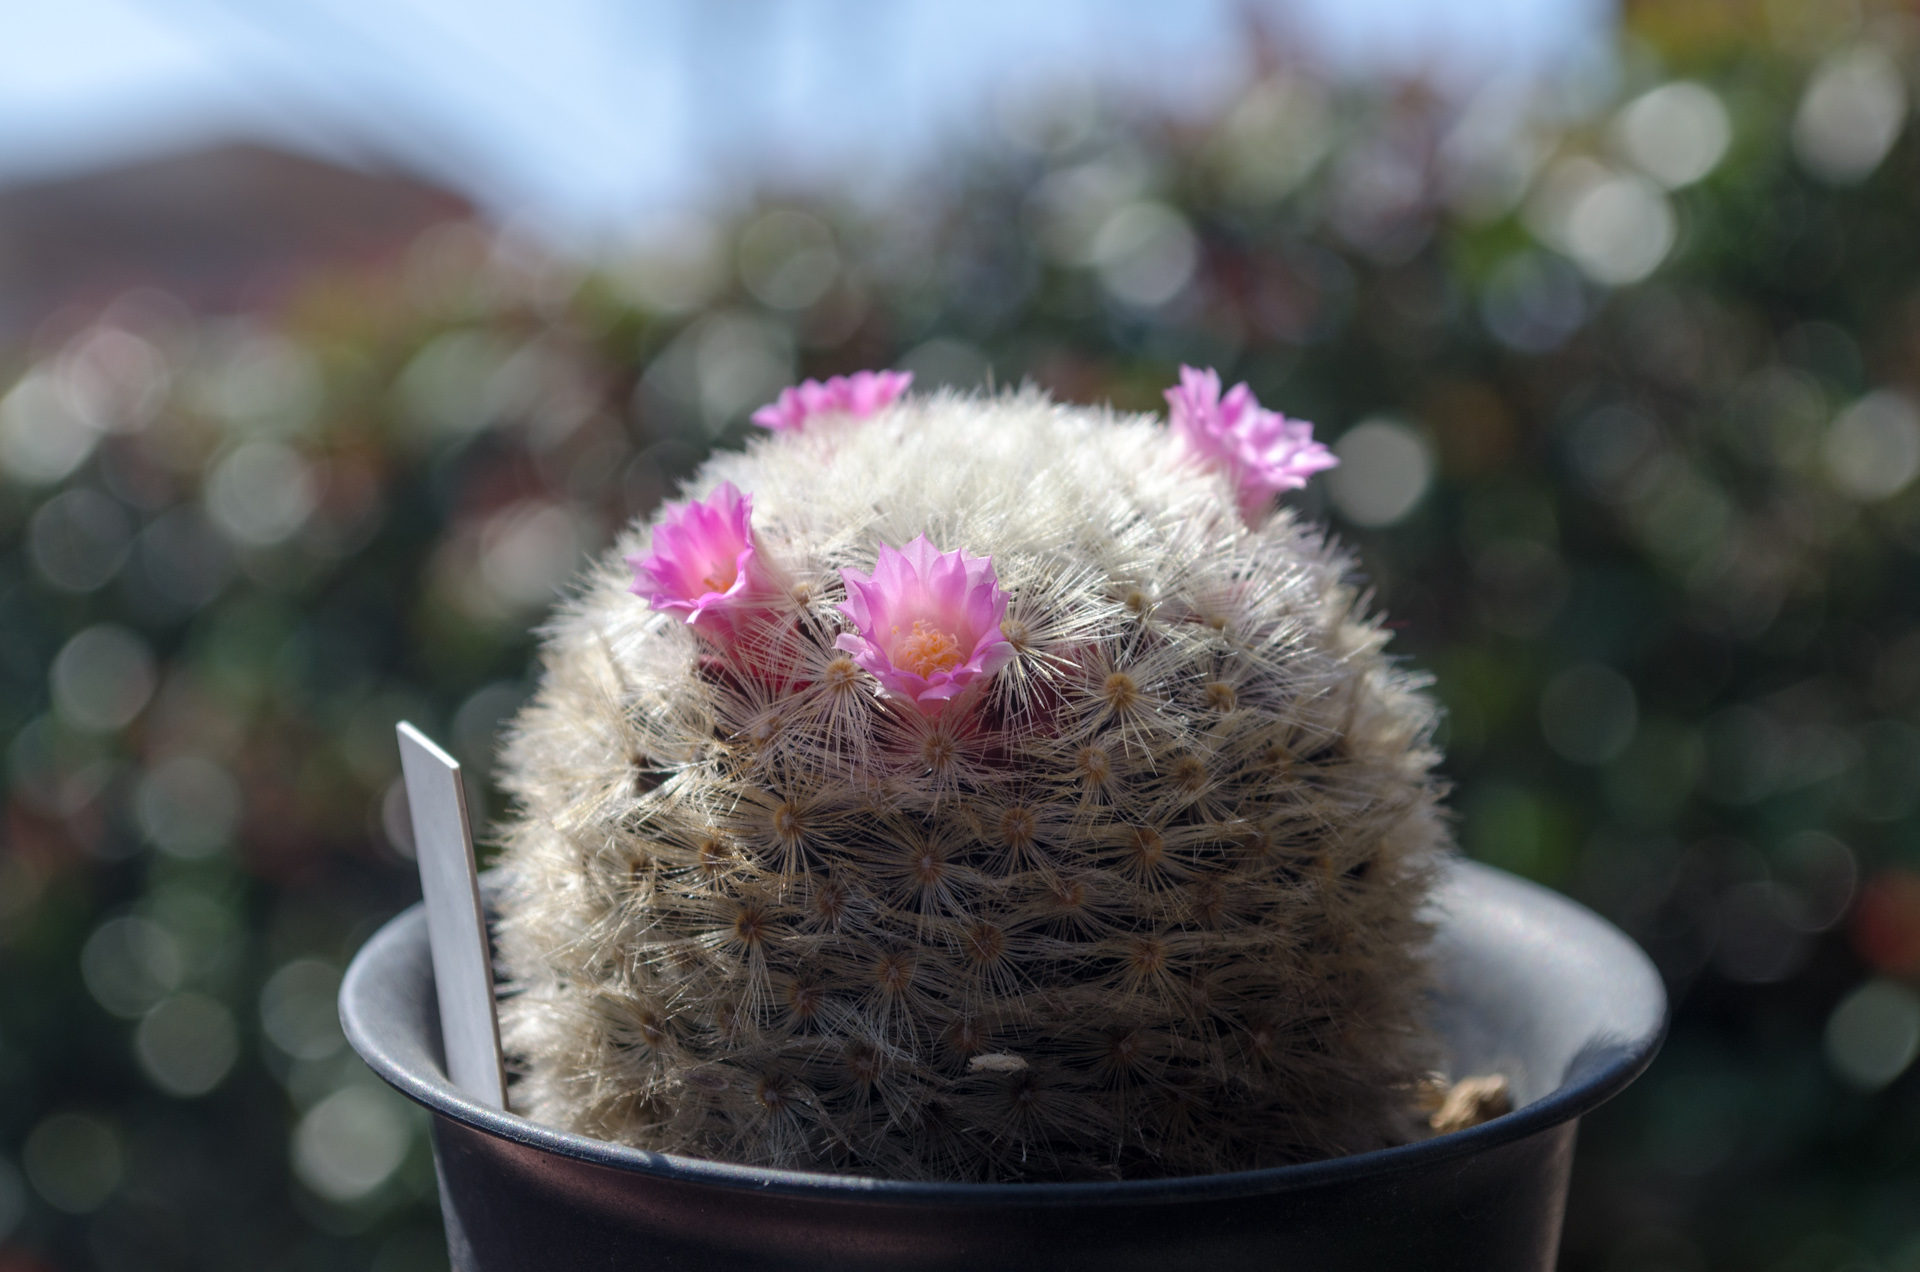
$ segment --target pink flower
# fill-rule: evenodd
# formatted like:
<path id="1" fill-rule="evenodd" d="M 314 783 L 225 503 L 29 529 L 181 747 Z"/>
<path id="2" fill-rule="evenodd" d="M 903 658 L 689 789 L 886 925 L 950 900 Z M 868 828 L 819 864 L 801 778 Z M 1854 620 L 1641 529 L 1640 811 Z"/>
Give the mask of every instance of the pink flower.
<path id="1" fill-rule="evenodd" d="M 752 495 L 743 495 L 731 482 L 723 482 L 706 500 L 670 505 L 653 534 L 651 553 L 626 557 L 636 576 L 631 591 L 647 598 L 652 609 L 683 614 L 686 623 L 714 635 L 732 634 L 739 611 L 765 595 L 765 574 L 757 559 L 757 549 L 751 525 Z"/>
<path id="2" fill-rule="evenodd" d="M 757 410 L 751 418 L 753 423 L 777 431 L 798 430 L 813 418 L 832 413 L 843 413 L 856 418 L 868 417 L 897 400 L 910 386 L 913 376 L 911 372 L 862 370 L 849 377 L 833 376 L 824 383 L 809 379 L 797 386 L 783 390 L 776 401 Z"/>
<path id="3" fill-rule="evenodd" d="M 857 631 L 840 634 L 835 644 L 879 680 L 884 692 L 915 703 L 922 712 L 932 716 L 977 678 L 993 675 L 1012 658 L 1014 650 L 1000 630 L 1010 599 L 1000 587 L 990 558 L 965 556 L 958 550 L 940 554 L 923 533 L 901 550 L 882 544 L 871 576 L 843 568 L 849 598 L 839 607 L 853 622 Z"/>
<path id="4" fill-rule="evenodd" d="M 1225 472 L 1233 483 L 1242 515 L 1250 525 L 1256 524 L 1277 492 L 1304 487 L 1312 474 L 1335 466 L 1340 462 L 1325 446 L 1313 440 L 1312 425 L 1263 408 L 1243 381 L 1222 396 L 1218 372 L 1181 366 L 1181 384 L 1166 391 L 1172 429 L 1188 450 L 1205 464 Z"/>

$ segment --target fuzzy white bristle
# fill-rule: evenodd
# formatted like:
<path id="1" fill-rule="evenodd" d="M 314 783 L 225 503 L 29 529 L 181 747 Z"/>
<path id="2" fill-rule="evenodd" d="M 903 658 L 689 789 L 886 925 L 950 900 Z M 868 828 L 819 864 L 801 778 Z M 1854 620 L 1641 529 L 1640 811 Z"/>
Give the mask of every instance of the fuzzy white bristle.
<path id="1" fill-rule="evenodd" d="M 752 494 L 759 542 L 785 587 L 780 657 L 803 672 L 775 683 L 736 674 L 686 627 L 631 594 L 622 556 L 647 548 L 649 528 L 632 529 L 549 627 L 542 688 L 511 730 L 502 777 L 517 807 L 505 831 L 499 932 L 514 1107 L 541 1122 L 650 1149 L 741 1162 L 923 1179 L 989 1180 L 1198 1174 L 1376 1148 L 1404 1135 L 1416 1085 L 1436 1059 L 1420 1020 L 1425 930 L 1417 916 L 1443 843 L 1429 701 L 1382 653 L 1386 635 L 1360 607 L 1347 558 L 1285 511 L 1248 530 L 1224 481 L 1180 459 L 1157 420 L 1055 404 L 1031 392 L 908 399 L 865 421 L 833 420 L 714 458 L 688 488 L 699 496 L 725 480 Z M 842 567 L 871 569 L 880 543 L 900 546 L 916 536 L 992 560 L 1011 603 L 1004 629 L 1018 653 L 972 704 L 931 718 L 889 700 L 837 649 Z"/>

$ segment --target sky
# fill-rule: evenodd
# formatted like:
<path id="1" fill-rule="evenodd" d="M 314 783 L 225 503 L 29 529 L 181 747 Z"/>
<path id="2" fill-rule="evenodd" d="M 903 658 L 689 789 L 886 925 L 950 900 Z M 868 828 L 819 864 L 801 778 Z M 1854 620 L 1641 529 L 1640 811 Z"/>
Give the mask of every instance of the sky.
<path id="1" fill-rule="evenodd" d="M 0 183 L 75 171 L 218 139 L 263 138 L 337 158 L 410 167 L 469 192 L 497 214 L 569 233 L 593 233 L 647 212 L 715 199 L 749 178 L 859 175 L 887 169 L 973 128 L 1010 94 L 1091 83 L 1204 107 L 1245 83 L 1249 15 L 1356 74 L 1418 66 L 1467 84 L 1495 77 L 1551 75 L 1598 58 L 1612 14 L 1607 0 L 920 0 L 58 0 L 0 0 L 7 36 L 0 44 Z"/>

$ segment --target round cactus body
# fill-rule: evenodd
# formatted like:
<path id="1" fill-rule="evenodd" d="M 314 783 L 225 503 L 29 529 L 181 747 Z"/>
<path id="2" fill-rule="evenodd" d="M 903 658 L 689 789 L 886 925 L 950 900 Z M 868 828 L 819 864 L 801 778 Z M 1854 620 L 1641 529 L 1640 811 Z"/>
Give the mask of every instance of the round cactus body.
<path id="1" fill-rule="evenodd" d="M 503 772 L 517 810 L 505 829 L 499 934 L 513 1107 L 538 1121 L 650 1149 L 737 1162 L 932 1180 L 1075 1179 L 1200 1174 L 1357 1152 L 1407 1138 L 1415 1087 L 1437 1059 L 1423 1025 L 1422 901 L 1445 838 L 1429 740 L 1435 713 L 1414 678 L 1389 661 L 1340 551 L 1284 510 L 1247 525 L 1230 478 L 1184 456 L 1154 418 L 1057 405 L 1033 393 L 904 399 L 864 419 L 832 417 L 715 458 L 690 487 L 748 492 L 723 508 L 754 550 L 715 555 L 713 587 L 742 601 L 722 616 L 648 607 L 619 555 L 661 549 L 667 529 L 636 527 L 551 623 L 542 688 L 511 730 Z M 977 608 L 906 631 L 861 601 L 914 561 Z"/>

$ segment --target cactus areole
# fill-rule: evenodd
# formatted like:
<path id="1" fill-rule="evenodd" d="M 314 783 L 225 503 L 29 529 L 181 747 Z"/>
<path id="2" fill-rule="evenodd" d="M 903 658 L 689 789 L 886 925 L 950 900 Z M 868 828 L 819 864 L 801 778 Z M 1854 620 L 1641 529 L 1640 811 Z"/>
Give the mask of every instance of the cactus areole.
<path id="1" fill-rule="evenodd" d="M 1415 1090 L 1439 1059 L 1420 1014 L 1427 985 L 1421 907 L 1446 840 L 1430 739 L 1436 713 L 1415 677 L 1391 661 L 1345 554 L 1273 498 L 1334 461 L 1309 430 L 1194 371 L 1170 397 L 1175 421 L 1056 404 L 1039 394 L 901 396 L 905 377 L 813 386 L 769 413 L 769 433 L 708 463 L 679 502 L 628 533 L 550 624 L 541 689 L 511 729 L 502 772 L 516 808 L 505 828 L 498 934 L 514 1109 L 568 1131 L 678 1155 L 912 1180 L 1001 1181 L 1160 1177 L 1257 1168 L 1373 1149 L 1413 1138 Z"/>

